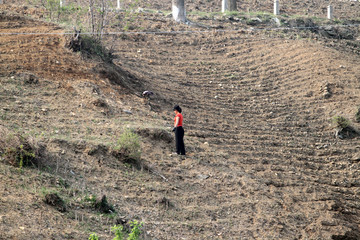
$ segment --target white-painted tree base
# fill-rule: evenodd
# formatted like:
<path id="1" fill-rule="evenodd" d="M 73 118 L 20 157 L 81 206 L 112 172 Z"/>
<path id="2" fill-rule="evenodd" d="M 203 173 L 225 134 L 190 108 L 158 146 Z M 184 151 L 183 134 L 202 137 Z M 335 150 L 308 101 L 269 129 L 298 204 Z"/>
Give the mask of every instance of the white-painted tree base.
<path id="1" fill-rule="evenodd" d="M 237 0 L 222 0 L 222 11 L 223 13 L 227 11 L 235 11 L 237 10 L 236 1 Z"/>
<path id="2" fill-rule="evenodd" d="M 274 0 L 274 15 L 279 15 L 280 13 L 280 9 L 279 0 Z"/>
<path id="3" fill-rule="evenodd" d="M 333 17 L 333 8 L 330 4 L 327 8 L 328 12 L 327 10 L 327 18 L 331 20 Z"/>
<path id="4" fill-rule="evenodd" d="M 222 3 L 222 12 L 223 14 L 226 10 L 227 12 L 229 8 L 228 3 L 226 0 L 223 0 Z"/>
<path id="5" fill-rule="evenodd" d="M 186 22 L 186 13 L 184 5 L 184 1 L 180 1 L 174 0 L 172 6 L 172 11 L 173 19 L 177 22 Z"/>

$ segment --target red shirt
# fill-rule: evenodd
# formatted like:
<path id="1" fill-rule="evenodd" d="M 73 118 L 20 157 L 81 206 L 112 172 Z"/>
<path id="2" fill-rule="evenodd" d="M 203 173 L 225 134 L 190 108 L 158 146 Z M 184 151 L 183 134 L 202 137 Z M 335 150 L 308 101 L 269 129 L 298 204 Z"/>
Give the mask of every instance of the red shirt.
<path id="1" fill-rule="evenodd" d="M 183 122 L 183 117 L 181 113 L 179 113 L 175 116 L 174 120 L 174 124 L 176 124 L 176 117 L 179 117 L 179 121 L 177 127 L 178 127 L 182 126 Z"/>

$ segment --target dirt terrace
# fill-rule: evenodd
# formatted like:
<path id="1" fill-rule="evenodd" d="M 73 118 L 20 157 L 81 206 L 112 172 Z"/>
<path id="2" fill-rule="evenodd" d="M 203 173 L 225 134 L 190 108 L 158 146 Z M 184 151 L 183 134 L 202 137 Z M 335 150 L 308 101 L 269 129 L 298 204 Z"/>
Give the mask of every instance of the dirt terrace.
<path id="1" fill-rule="evenodd" d="M 234 34 L 194 34 L 170 36 L 147 36 L 138 41 L 119 41 L 117 46 L 120 64 L 126 69 L 130 69 L 146 81 L 150 89 L 174 103 L 178 103 L 184 107 L 187 135 L 195 138 L 202 143 L 199 149 L 192 151 L 193 161 L 188 163 L 190 168 L 182 171 L 164 167 L 163 172 L 171 172 L 181 179 L 196 178 L 203 174 L 210 176 L 207 180 L 200 179 L 191 183 L 177 181 L 188 194 L 179 193 L 171 198 L 180 199 L 186 209 L 197 214 L 190 219 L 195 232 L 202 231 L 201 236 L 208 232 L 216 233 L 219 238 L 229 239 L 238 236 L 244 239 L 327 239 L 353 231 L 357 233 L 357 188 L 358 164 L 350 161 L 359 150 L 359 139 L 343 140 L 336 139 L 330 125 L 332 116 L 343 115 L 353 120 L 359 101 L 358 97 L 359 90 L 357 56 L 327 48 L 313 41 L 303 40 L 290 40 L 238 33 Z M 329 86 L 332 96 L 326 100 L 323 94 L 324 86 Z"/>
<path id="2" fill-rule="evenodd" d="M 359 233 L 358 175 L 359 165 L 354 157 L 359 151 L 359 138 L 343 139 L 335 138 L 331 118 L 340 115 L 350 119 L 354 128 L 359 126 L 353 121 L 359 102 L 359 68 L 357 55 L 329 48 L 311 39 L 290 40 L 286 38 L 270 37 L 261 33 L 247 34 L 238 32 L 174 35 L 138 35 L 111 39 L 116 48 L 116 64 L 142 81 L 143 87 L 156 93 L 149 105 L 157 112 L 149 111 L 149 106 L 137 97 L 125 95 L 121 87 L 114 85 L 93 70 L 98 63 L 86 61 L 63 48 L 64 39 L 54 36 L 1 36 L 2 58 L 1 71 L 5 73 L 2 79 L 2 124 L 11 129 L 17 128 L 40 135 L 47 141 L 49 150 L 61 160 L 57 175 L 43 176 L 32 170 L 26 170 L 25 176 L 2 164 L 2 193 L 7 194 L 2 200 L 2 230 L 7 238 L 35 236 L 39 239 L 56 238 L 86 238 L 93 230 L 104 238 L 110 238 L 109 226 L 116 223 L 114 219 L 101 216 L 82 206 L 78 200 L 85 188 L 98 195 L 106 194 L 120 213 L 130 219 L 136 218 L 145 221 L 146 239 L 358 239 Z M 172 122 L 171 105 L 179 103 L 184 110 L 188 158 L 183 162 L 169 156 L 171 146 L 161 141 L 143 138 L 143 159 L 168 180 L 167 181 L 155 174 L 130 169 L 106 154 L 89 156 L 89 149 L 96 149 L 103 144 L 115 141 L 123 127 L 162 128 Z M 56 177 L 63 177 L 74 186 L 70 189 L 61 190 L 62 194 L 71 196 L 69 213 L 61 214 L 44 204 L 37 189 L 44 186 L 56 185 Z M 36 30 L 57 31 L 54 26 L 21 18 L 7 17 L 1 20 L 1 31 L 7 31 L 7 26 L 17 26 L 20 31 Z M 23 85 L 11 78 L 13 72 L 30 71 L 41 78 L 39 86 Z M 98 108 L 91 103 L 101 98 L 108 103 L 111 113 Z M 170 202 L 164 208 L 158 200 L 164 197 Z M 329 89 L 331 96 L 324 98 L 324 86 Z M 122 111 L 131 108 L 133 116 Z M 61 68 L 52 68 L 53 64 L 59 64 Z"/>

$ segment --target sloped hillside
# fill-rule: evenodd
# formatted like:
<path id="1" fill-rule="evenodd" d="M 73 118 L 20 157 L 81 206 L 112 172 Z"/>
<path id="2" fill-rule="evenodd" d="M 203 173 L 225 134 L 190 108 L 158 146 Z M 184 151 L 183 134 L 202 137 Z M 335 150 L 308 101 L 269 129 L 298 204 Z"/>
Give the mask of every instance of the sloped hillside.
<path id="1" fill-rule="evenodd" d="M 44 160 L 43 167 L 18 169 L 1 162 L 1 188 L 0 229 L 5 239 L 33 237 L 37 239 L 85 239 L 94 231 L 103 239 L 111 239 L 110 225 L 125 224 L 134 219 L 144 222 L 143 239 L 359 239 L 359 136 L 357 132 L 337 131 L 332 119 L 337 116 L 347 117 L 355 131 L 359 126 L 354 116 L 358 110 L 360 92 L 358 55 L 328 47 L 312 38 L 289 39 L 287 35 L 237 31 L 225 33 L 211 32 L 206 33 L 116 36 L 111 40 L 116 52 L 115 66 L 87 59 L 64 48 L 65 38 L 55 35 L 38 35 L 0 36 L 1 52 L 1 127 L 33 137 L 46 145 L 47 156 Z M 122 161 L 112 150 L 126 128 L 131 128 L 141 136 L 143 169 Z M 183 107 L 185 120 L 187 157 L 184 161 L 169 155 L 173 145 L 168 130 L 172 120 L 171 106 L 176 103 Z M 1 32 L 8 31 L 8 26 L 16 26 L 18 31 L 62 31 L 55 26 L 10 14 L 5 12 L 1 19 Z M 116 214 L 103 214 L 91 206 L 92 198 L 104 195 L 114 207 Z M 55 191 L 65 200 L 67 209 L 64 213 L 45 203 L 43 195 Z M 136 96 L 138 90 L 141 81 L 141 88 L 155 92 L 154 97 L 148 102 Z M 114 79 L 134 85 L 129 89 L 114 83 Z M 178 25 L 159 21 L 163 25 L 177 29 Z M 34 80 L 23 72 L 34 75 L 39 81 Z M 145 25 L 153 22 L 144 20 Z"/>
<path id="2" fill-rule="evenodd" d="M 106 180 L 104 174 L 111 178 L 132 180 L 124 174 L 131 170 L 107 152 L 111 145 L 116 145 L 117 141 L 127 124 L 136 120 L 140 127 L 145 120 L 148 107 L 143 100 L 134 95 L 128 94 L 131 90 L 118 84 L 132 77 L 129 73 L 117 71 L 114 66 L 105 64 L 99 60 L 88 59 L 65 48 L 67 41 L 66 36 L 59 35 L 63 30 L 52 24 L 34 20 L 6 11 L 1 12 L 0 23 L 1 33 L 15 32 L 26 34 L 0 36 L 1 54 L 0 75 L 1 87 L 0 124 L 1 150 L 8 150 L 1 152 L 1 193 L 0 210 L 1 222 L 0 227 L 1 239 L 86 239 L 93 230 L 106 239 L 111 237 L 110 228 L 116 221 L 115 215 L 98 215 L 102 213 L 93 208 L 91 199 L 100 198 L 106 194 L 108 201 L 117 208 L 114 198 L 104 188 L 89 182 L 96 181 L 107 182 L 117 186 L 113 181 Z M 45 146 L 45 153 L 36 167 L 18 169 L 5 163 L 8 153 L 14 148 L 22 148 L 21 142 L 16 146 L 11 145 L 19 136 L 37 143 L 36 146 Z M 56 192 L 67 203 L 66 211 L 58 211 L 56 207 L 46 204 L 45 194 Z M 118 185 L 130 191 L 134 191 L 124 183 Z M 93 173 L 95 167 L 99 173 Z"/>
<path id="3" fill-rule="evenodd" d="M 316 238 L 327 239 L 350 232 L 358 234 L 357 204 L 357 168 L 356 155 L 359 151 L 359 138 L 341 140 L 336 138 L 331 119 L 336 116 L 345 116 L 357 127 L 355 116 L 359 102 L 359 75 L 358 56 L 330 49 L 314 41 L 304 40 L 289 40 L 278 38 L 268 38 L 260 34 L 248 35 L 238 34 L 212 34 L 164 36 L 147 36 L 142 42 L 119 41 L 119 62 L 147 81 L 152 90 L 183 106 L 187 122 L 188 136 L 194 137 L 203 144 L 193 152 L 195 161 L 189 163 L 190 169 L 178 173 L 180 180 L 187 174 L 198 180 L 190 186 L 186 181 L 182 188 L 188 188 L 191 193 L 187 199 L 181 201 L 196 214 L 191 222 L 195 233 L 201 229 L 228 238 L 239 236 L 245 239 L 312 239 Z M 201 173 L 210 177 L 206 180 L 201 180 Z M 166 169 L 176 174 L 178 170 Z M 122 45 L 127 45 L 126 51 Z"/>

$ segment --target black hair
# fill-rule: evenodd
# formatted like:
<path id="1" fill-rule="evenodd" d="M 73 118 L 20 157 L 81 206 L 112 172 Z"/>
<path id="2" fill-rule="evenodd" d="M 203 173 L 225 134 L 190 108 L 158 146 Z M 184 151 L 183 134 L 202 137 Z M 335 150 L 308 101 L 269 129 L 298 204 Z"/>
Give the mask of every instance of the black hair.
<path id="1" fill-rule="evenodd" d="M 182 111 L 182 110 L 179 105 L 175 105 L 173 109 L 174 111 L 177 110 L 180 114 Z"/>

